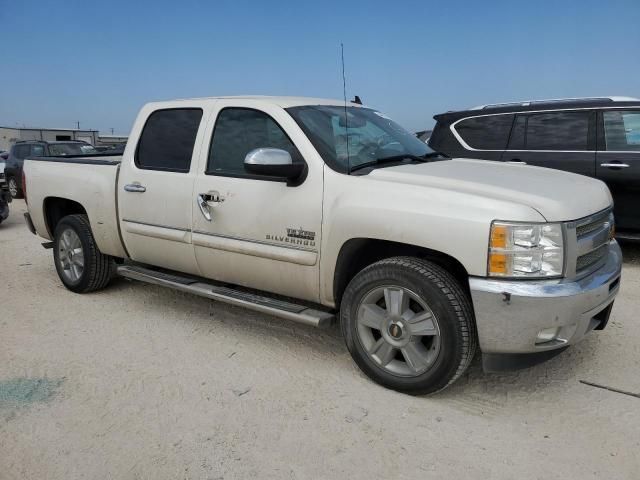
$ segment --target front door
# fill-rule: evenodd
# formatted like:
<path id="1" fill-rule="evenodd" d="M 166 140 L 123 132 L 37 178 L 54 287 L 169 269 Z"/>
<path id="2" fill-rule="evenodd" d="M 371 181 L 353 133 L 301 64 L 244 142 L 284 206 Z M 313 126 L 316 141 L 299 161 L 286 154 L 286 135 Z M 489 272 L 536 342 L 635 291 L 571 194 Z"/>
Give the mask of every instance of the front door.
<path id="1" fill-rule="evenodd" d="M 266 105 L 261 109 L 249 108 L 249 104 L 242 101 L 223 100 L 218 103 L 207 131 L 208 150 L 195 183 L 193 240 L 198 267 L 204 276 L 229 283 L 318 302 L 319 280 L 319 258 L 323 181 L 321 161 L 305 162 L 313 149 L 293 119 L 279 107 Z M 294 185 L 289 185 L 281 179 L 248 174 L 243 167 L 246 154 L 255 149 L 266 147 L 286 150 L 291 154 L 293 161 L 306 163 L 306 178 Z M 198 195 L 205 202 L 198 206 Z"/>
<path id="2" fill-rule="evenodd" d="M 522 114 L 517 115 L 514 124 L 509 142 L 508 149 L 502 154 L 502 160 L 507 162 L 519 163 L 557 169 L 594 177 L 595 173 L 595 112 L 584 110 L 582 111 L 563 111 Z"/>
<path id="3" fill-rule="evenodd" d="M 198 273 L 191 240 L 192 196 L 201 136 L 200 125 L 205 117 L 201 108 L 185 106 L 185 107 L 141 112 L 141 118 L 146 120 L 143 127 L 137 123 L 131 138 L 136 138 L 140 135 L 138 145 L 128 145 L 123 156 L 119 177 L 117 193 L 121 231 L 129 256 L 136 261 L 189 273 Z"/>
<path id="4" fill-rule="evenodd" d="M 597 177 L 607 184 L 612 194 L 614 201 L 614 213 L 618 231 L 640 233 L 640 168 L 640 110 L 611 110 L 602 112 L 600 121 L 603 128 L 597 156 Z"/>

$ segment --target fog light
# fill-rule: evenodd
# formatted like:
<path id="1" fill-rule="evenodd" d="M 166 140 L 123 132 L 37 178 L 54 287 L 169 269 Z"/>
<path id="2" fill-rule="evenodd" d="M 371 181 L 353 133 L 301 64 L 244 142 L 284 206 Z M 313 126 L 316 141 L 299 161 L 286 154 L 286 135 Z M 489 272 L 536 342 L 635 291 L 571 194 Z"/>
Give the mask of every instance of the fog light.
<path id="1" fill-rule="evenodd" d="M 550 328 L 544 329 L 538 333 L 537 337 L 536 344 L 540 344 L 550 342 L 558 339 L 560 331 L 560 327 L 554 327 Z"/>

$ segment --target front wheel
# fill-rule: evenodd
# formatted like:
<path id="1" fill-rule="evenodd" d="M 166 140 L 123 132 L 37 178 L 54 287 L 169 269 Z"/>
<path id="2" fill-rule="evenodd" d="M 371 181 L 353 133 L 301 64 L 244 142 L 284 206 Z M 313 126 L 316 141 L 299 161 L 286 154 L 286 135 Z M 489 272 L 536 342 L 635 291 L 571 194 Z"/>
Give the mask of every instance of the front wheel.
<path id="1" fill-rule="evenodd" d="M 380 261 L 364 269 L 352 279 L 345 292 L 341 306 L 341 328 L 348 348 L 355 362 L 370 378 L 388 388 L 412 394 L 428 394 L 444 389 L 462 375 L 472 360 L 476 349 L 476 334 L 470 299 L 453 276 L 435 263 L 412 257 L 396 257 Z"/>
<path id="2" fill-rule="evenodd" d="M 54 259 L 57 272 L 62 282 L 68 289 L 77 293 L 86 293 L 104 288 L 114 276 L 116 266 L 113 258 L 100 252 L 95 242 L 87 216 L 78 214 L 64 217 L 56 226 L 54 238 Z"/>

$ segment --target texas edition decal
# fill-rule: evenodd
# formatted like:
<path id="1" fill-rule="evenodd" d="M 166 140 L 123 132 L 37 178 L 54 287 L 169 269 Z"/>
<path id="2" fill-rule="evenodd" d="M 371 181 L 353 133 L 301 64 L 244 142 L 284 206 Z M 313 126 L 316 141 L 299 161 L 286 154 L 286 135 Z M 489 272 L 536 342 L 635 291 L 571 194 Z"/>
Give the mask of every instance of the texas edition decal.
<path id="1" fill-rule="evenodd" d="M 286 243 L 296 245 L 315 247 L 315 232 L 305 230 L 301 228 L 287 228 L 287 232 L 286 236 L 282 235 L 273 235 L 267 234 L 266 239 L 268 240 Z"/>

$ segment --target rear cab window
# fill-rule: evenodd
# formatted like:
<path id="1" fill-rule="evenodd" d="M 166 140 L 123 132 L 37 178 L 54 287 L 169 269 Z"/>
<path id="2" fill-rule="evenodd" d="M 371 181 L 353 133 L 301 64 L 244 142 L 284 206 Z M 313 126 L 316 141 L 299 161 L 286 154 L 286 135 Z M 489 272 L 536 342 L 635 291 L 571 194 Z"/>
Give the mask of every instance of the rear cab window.
<path id="1" fill-rule="evenodd" d="M 178 108 L 172 109 L 156 110 L 148 117 L 140 137 L 136 151 L 135 163 L 138 168 L 143 169 L 185 173 L 189 172 L 196 138 L 203 113 L 202 109 L 196 108 Z"/>
<path id="2" fill-rule="evenodd" d="M 603 111 L 603 117 L 604 123 L 605 145 L 607 151 L 640 151 L 640 110 L 634 111 L 618 110 L 616 111 Z"/>
<path id="3" fill-rule="evenodd" d="M 473 149 L 482 150 L 505 150 L 506 148 L 514 117 L 512 114 L 501 114 L 468 118 L 460 121 L 454 125 L 454 129 L 467 145 Z"/>
<path id="4" fill-rule="evenodd" d="M 30 156 L 37 157 L 44 156 L 45 152 L 44 151 L 44 146 L 42 145 L 33 145 L 32 144 Z"/>

